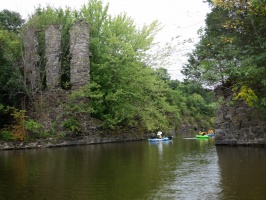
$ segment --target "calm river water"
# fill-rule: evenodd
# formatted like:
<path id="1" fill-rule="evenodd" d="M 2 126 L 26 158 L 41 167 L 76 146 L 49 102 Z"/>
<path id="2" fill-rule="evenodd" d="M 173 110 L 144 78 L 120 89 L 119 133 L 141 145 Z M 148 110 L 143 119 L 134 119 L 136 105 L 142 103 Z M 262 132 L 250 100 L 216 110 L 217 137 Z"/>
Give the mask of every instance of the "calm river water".
<path id="1" fill-rule="evenodd" d="M 213 138 L 208 140 L 191 138 L 178 135 L 170 142 L 151 143 L 147 141 L 68 147 L 61 148 L 8 151 L 0 151 L 0 200 L 7 200 L 100 200 L 161 199 L 224 199 L 257 200 L 266 199 L 266 148 L 246 147 L 215 147 Z"/>

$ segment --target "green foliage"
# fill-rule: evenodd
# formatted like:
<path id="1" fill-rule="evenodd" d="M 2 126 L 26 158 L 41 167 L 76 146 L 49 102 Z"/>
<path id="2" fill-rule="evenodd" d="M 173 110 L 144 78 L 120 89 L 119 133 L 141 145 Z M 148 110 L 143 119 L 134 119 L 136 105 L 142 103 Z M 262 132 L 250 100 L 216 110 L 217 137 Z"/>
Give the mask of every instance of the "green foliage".
<path id="1" fill-rule="evenodd" d="M 247 87 L 247 86 L 243 85 L 245 86 L 241 86 L 240 91 L 236 92 L 235 93 L 233 100 L 237 100 L 240 99 L 245 100 L 250 107 L 253 107 L 256 102 L 258 101 L 258 99 L 256 95 L 252 89 Z M 233 90 L 239 89 L 237 88 L 233 88 Z"/>
<path id="2" fill-rule="evenodd" d="M 13 141 L 13 135 L 11 131 L 7 128 L 3 129 L 0 129 L 0 140 L 5 141 Z"/>
<path id="3" fill-rule="evenodd" d="M 15 141 L 17 140 L 24 141 L 31 138 L 41 138 L 48 137 L 50 133 L 46 132 L 43 132 L 43 126 L 32 119 L 28 119 L 28 116 L 25 115 L 26 110 L 20 110 L 13 107 L 7 107 L 2 109 L 2 114 L 5 114 L 5 116 L 12 117 L 11 123 L 10 124 L 6 124 L 4 128 L 0 129 L 0 140 L 11 141 Z M 1 114 L 1 109 L 0 112 Z"/>
<path id="4" fill-rule="evenodd" d="M 74 105 L 70 108 L 80 112 L 88 112 L 94 117 L 102 121 L 102 126 L 106 128 L 114 128 L 118 126 L 142 126 L 148 130 L 157 129 L 160 127 L 165 128 L 169 125 L 169 119 L 167 119 L 167 114 L 176 112 L 176 109 L 168 104 L 165 99 L 164 94 L 167 90 L 167 86 L 160 79 L 156 78 L 154 70 L 152 69 L 143 62 L 148 55 L 147 51 L 152 47 L 154 36 L 159 28 L 157 22 L 155 22 L 138 30 L 132 19 L 123 14 L 114 17 L 108 16 L 108 5 L 104 7 L 101 1 L 90 1 L 86 7 L 85 5 L 77 15 L 87 21 L 90 25 L 90 51 L 92 52 L 91 65 L 91 83 L 86 87 L 79 94 L 75 94 L 77 99 L 84 97 L 89 99 L 85 105 Z"/>
<path id="5" fill-rule="evenodd" d="M 0 102 L 0 113 L 2 113 L 4 109 L 4 104 L 3 106 Z"/>
<path id="6" fill-rule="evenodd" d="M 266 55 L 265 51 L 266 41 L 266 29 L 265 25 L 266 21 L 265 13 L 266 1 L 256 1 L 250 0 L 246 1 L 236 0 L 231 1 L 223 0 L 217 0 L 212 2 L 208 1 L 212 6 L 212 12 L 207 15 L 206 22 L 206 27 L 201 35 L 201 39 L 195 50 L 190 56 L 188 64 L 184 67 L 183 72 L 188 79 L 200 81 L 203 84 L 212 86 L 221 85 L 225 87 L 230 87 L 234 90 L 236 99 L 243 98 L 251 106 L 259 107 L 265 111 L 266 86 L 265 81 L 266 69 L 265 65 L 266 61 Z"/>
<path id="7" fill-rule="evenodd" d="M 12 121 L 13 123 L 9 125 L 6 125 L 6 127 L 2 129 L 0 129 L 0 132 L 3 133 L 3 134 L 5 138 L 10 138 L 7 140 L 17 140 L 24 141 L 28 136 L 27 132 L 25 128 L 25 119 L 26 121 L 25 111 L 23 110 L 19 110 L 13 107 L 8 107 L 4 109 L 4 113 L 6 113 L 12 117 L 13 119 Z"/>
<path id="8" fill-rule="evenodd" d="M 194 126 L 195 127 L 202 127 L 209 128 L 214 126 L 214 119 L 215 115 L 214 112 L 216 108 L 216 104 L 214 102 L 214 92 L 211 90 L 204 88 L 198 83 L 194 81 L 190 81 L 186 80 L 185 82 L 181 84 L 179 88 L 181 89 L 183 98 L 182 109 L 182 115 L 184 119 L 185 124 L 189 124 Z"/>
<path id="9" fill-rule="evenodd" d="M 24 20 L 22 19 L 20 14 L 16 12 L 10 11 L 5 9 L 0 12 L 0 27 L 1 25 L 4 29 L 9 31 L 10 32 L 18 33 L 20 29 L 24 22 Z"/>
<path id="10" fill-rule="evenodd" d="M 0 25 L 0 103 L 5 105 L 16 106 L 21 103 L 17 99 L 21 99 L 24 93 L 23 79 L 20 62 L 21 56 L 21 41 L 18 35 L 14 33 L 4 29 Z"/>
<path id="11" fill-rule="evenodd" d="M 46 135 L 47 134 L 43 134 L 43 130 L 42 132 L 43 125 L 42 125 L 39 123 L 38 123 L 32 119 L 29 119 L 25 121 L 25 129 L 29 132 L 31 137 L 38 138 L 40 138 Z"/>
<path id="12" fill-rule="evenodd" d="M 67 119 L 63 122 L 63 127 L 69 131 L 76 133 L 78 133 L 80 130 L 80 123 L 77 119 L 77 118 L 73 116 Z"/>
<path id="13" fill-rule="evenodd" d="M 20 103 L 17 99 L 20 99 L 24 92 L 23 85 L 23 79 L 21 69 L 20 61 L 22 53 L 21 50 L 21 41 L 17 33 L 21 26 L 23 22 L 18 13 L 13 12 L 6 10 L 0 11 L 0 103 L 6 105 L 15 106 Z"/>

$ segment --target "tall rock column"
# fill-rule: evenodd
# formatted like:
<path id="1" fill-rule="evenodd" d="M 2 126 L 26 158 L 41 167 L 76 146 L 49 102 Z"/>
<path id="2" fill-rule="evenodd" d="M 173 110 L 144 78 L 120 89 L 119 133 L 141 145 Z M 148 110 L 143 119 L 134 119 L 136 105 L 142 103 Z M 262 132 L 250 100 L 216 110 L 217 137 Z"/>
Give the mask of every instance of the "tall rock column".
<path id="1" fill-rule="evenodd" d="M 70 69 L 70 82 L 73 90 L 74 89 L 78 88 L 88 83 L 89 83 L 90 78 L 89 51 L 89 26 L 85 21 L 81 20 L 79 21 L 73 25 L 70 31 L 70 52 L 71 56 Z"/>
<path id="2" fill-rule="evenodd" d="M 40 60 L 38 53 L 38 41 L 37 36 L 34 29 L 30 27 L 26 30 L 25 39 L 24 37 L 25 57 L 25 72 L 26 84 L 31 91 L 34 92 L 38 91 L 40 88 L 41 81 L 40 78 L 40 67 L 38 66 L 39 58 Z"/>
<path id="3" fill-rule="evenodd" d="M 58 26 L 54 25 L 51 25 L 45 32 L 45 45 L 46 49 L 45 50 L 46 64 L 45 69 L 46 67 L 46 82 L 48 89 L 50 89 L 55 88 L 60 86 L 60 82 L 61 70 L 60 64 L 61 44 L 61 34 Z"/>

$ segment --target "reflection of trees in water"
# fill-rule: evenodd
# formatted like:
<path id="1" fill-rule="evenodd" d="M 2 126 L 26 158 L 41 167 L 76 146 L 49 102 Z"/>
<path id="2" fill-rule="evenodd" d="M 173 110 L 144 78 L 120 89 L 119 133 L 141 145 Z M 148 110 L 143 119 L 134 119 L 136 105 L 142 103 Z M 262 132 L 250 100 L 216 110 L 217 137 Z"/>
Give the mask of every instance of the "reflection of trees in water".
<path id="1" fill-rule="evenodd" d="M 260 147 L 253 147 L 217 146 L 216 148 L 218 157 L 218 161 L 221 171 L 222 182 L 221 183 L 225 197 L 231 197 L 231 199 L 262 199 L 266 197 L 266 181 L 265 183 L 266 172 L 265 168 L 266 164 L 266 148 Z"/>

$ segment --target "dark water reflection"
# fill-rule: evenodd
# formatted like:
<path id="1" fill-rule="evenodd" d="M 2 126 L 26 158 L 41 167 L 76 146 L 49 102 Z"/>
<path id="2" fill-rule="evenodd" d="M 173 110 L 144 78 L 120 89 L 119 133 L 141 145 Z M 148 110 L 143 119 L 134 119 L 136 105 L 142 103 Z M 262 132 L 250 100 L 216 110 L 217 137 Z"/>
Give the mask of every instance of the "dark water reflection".
<path id="1" fill-rule="evenodd" d="M 214 199 L 264 199 L 266 195 L 266 169 L 266 148 L 215 147 L 214 140 L 198 140 L 194 138 L 184 138 L 178 135 L 173 141 L 158 143 L 147 143 L 149 141 L 82 146 L 50 149 L 32 150 L 0 151 L 0 200 L 18 199 L 23 200 L 36 199 L 40 200 L 51 199 L 83 200 L 92 199 Z"/>
<path id="2" fill-rule="evenodd" d="M 217 151 L 219 160 L 219 165 L 221 169 L 221 186 L 222 190 L 221 199 L 262 199 L 266 199 L 266 148 L 250 147 L 217 147 Z"/>

